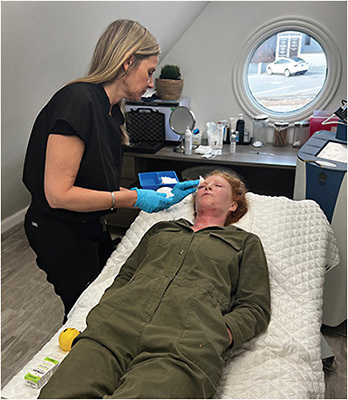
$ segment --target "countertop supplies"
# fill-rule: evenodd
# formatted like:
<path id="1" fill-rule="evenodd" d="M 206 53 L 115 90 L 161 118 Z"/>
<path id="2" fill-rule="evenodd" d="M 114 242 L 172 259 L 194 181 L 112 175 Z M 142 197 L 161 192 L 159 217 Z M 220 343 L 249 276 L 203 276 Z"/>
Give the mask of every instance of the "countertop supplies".
<path id="1" fill-rule="evenodd" d="M 278 147 L 285 147 L 287 144 L 287 136 L 289 124 L 289 122 L 281 121 L 274 122 L 274 123 L 273 146 Z"/>
<path id="2" fill-rule="evenodd" d="M 147 172 L 138 174 L 140 185 L 143 189 L 149 189 L 156 190 L 160 187 L 165 186 L 174 187 L 179 181 L 175 171 L 162 171 L 158 172 Z"/>

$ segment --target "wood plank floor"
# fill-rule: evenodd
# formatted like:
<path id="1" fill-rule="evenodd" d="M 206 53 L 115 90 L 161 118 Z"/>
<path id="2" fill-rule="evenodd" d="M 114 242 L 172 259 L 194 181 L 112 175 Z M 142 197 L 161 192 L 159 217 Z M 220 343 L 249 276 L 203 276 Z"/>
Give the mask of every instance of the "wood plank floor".
<path id="1" fill-rule="evenodd" d="M 52 286 L 45 280 L 45 273 L 37 268 L 34 254 L 27 242 L 22 223 L 3 233 L 1 241 L 2 246 L 1 251 L 1 339 L 1 387 L 3 388 L 11 379 L 42 347 L 55 333 L 62 326 L 63 314 L 63 307 L 59 298 L 55 293 Z M 334 371 L 325 371 L 325 379 L 326 389 L 325 398 L 332 399 L 347 399 L 347 348 L 346 321 L 343 324 L 336 328 L 323 327 L 322 331 L 328 343 L 335 354 L 337 367 Z"/>

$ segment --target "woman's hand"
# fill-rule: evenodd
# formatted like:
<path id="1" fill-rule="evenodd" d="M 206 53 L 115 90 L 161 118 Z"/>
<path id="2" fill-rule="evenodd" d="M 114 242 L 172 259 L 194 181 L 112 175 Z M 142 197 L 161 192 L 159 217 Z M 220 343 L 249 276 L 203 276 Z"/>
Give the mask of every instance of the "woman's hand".
<path id="1" fill-rule="evenodd" d="M 175 204 L 179 202 L 188 195 L 196 191 L 196 187 L 198 186 L 199 182 L 199 180 L 192 180 L 190 181 L 186 181 L 177 183 L 173 188 L 172 191 L 173 197 L 171 197 L 172 204 Z"/>
<path id="2" fill-rule="evenodd" d="M 134 206 L 140 208 L 140 209 L 149 213 L 160 211 L 169 208 L 172 204 L 171 198 L 167 198 L 165 193 L 162 193 L 151 190 L 141 189 L 135 188 L 131 190 L 136 190 L 138 197 L 136 202 Z"/>

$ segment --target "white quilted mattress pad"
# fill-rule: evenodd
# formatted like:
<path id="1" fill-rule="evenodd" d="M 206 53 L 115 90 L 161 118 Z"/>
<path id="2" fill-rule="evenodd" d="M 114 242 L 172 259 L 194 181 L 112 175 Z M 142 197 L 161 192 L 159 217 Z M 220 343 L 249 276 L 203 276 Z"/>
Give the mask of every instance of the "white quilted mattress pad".
<path id="1" fill-rule="evenodd" d="M 332 230 L 324 214 L 316 203 L 309 200 L 295 201 L 282 197 L 271 197 L 248 193 L 249 211 L 236 225 L 259 236 L 263 244 L 268 263 L 271 288 L 271 320 L 267 330 L 238 349 L 229 351 L 226 361 L 226 366 L 219 386 L 215 398 L 253 399 L 279 399 L 324 398 L 324 377 L 322 369 L 320 346 L 320 335 L 322 300 L 325 270 L 338 264 L 338 252 Z M 111 285 L 120 268 L 148 229 L 157 221 L 184 218 L 193 221 L 192 195 L 190 195 L 180 203 L 166 210 L 154 214 L 140 213 L 108 261 L 101 274 L 83 293 L 71 311 L 67 322 L 35 356 L 9 383 L 2 391 L 3 398 L 15 398 L 22 399 L 37 398 L 39 391 L 25 385 L 24 376 L 34 366 L 47 356 L 61 360 L 68 354 L 59 348 L 58 341 L 59 333 L 67 327 L 74 327 L 82 331 L 85 327 L 85 318 L 91 308 L 96 305 L 107 287 Z"/>

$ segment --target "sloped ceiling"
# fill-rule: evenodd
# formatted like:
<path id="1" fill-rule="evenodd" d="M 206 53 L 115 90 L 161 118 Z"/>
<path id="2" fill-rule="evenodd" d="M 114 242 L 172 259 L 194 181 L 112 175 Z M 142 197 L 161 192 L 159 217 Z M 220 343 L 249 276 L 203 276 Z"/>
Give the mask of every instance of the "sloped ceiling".
<path id="1" fill-rule="evenodd" d="M 155 36 L 161 47 L 162 52 L 160 60 L 164 58 L 210 2 L 204 1 L 2 1 L 1 6 L 1 56 L 2 116 L 1 120 L 2 150 L 1 164 L 2 170 L 2 219 L 6 219 L 26 207 L 30 198 L 21 181 L 22 166 L 29 133 L 36 115 L 43 106 L 57 89 L 73 79 L 85 75 L 97 41 L 104 29 L 114 20 L 124 18 L 137 20 L 142 24 Z"/>
<path id="2" fill-rule="evenodd" d="M 129 15 L 133 14 L 138 21 L 148 28 L 149 31 L 155 36 L 161 47 L 161 52 L 160 61 L 162 60 L 195 20 L 209 3 L 209 1 L 158 1 L 152 2 L 142 1 L 135 9 L 127 11 L 127 9 L 132 6 L 130 2 L 124 2 L 125 12 Z M 144 13 L 143 10 L 144 4 L 150 12 Z"/>

